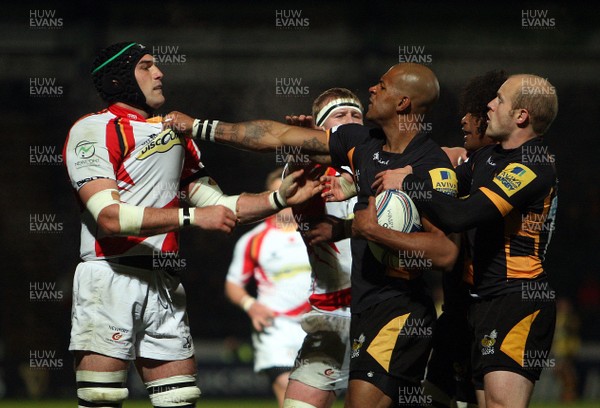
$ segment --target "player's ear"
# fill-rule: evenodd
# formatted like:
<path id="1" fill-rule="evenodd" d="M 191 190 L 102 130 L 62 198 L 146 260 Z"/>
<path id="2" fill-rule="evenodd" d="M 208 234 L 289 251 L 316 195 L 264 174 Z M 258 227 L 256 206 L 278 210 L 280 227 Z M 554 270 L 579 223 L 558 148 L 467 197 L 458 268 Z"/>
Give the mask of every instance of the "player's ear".
<path id="1" fill-rule="evenodd" d="M 411 104 L 411 100 L 410 97 L 406 96 L 402 96 L 399 100 L 399 102 L 397 106 L 397 113 L 401 113 L 409 109 Z"/>
<path id="2" fill-rule="evenodd" d="M 522 109 L 517 109 L 517 112 L 515 113 L 517 126 L 522 127 L 526 127 L 529 123 L 530 122 L 529 117 L 529 113 L 527 109 L 520 108 Z"/>

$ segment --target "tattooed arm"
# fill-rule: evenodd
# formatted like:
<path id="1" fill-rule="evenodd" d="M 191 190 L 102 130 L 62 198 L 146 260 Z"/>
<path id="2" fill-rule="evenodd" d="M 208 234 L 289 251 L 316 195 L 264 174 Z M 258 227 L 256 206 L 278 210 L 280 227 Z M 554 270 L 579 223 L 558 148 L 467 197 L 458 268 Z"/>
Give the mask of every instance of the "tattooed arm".
<path id="1" fill-rule="evenodd" d="M 275 151 L 278 147 L 287 146 L 301 147 L 306 154 L 318 154 L 329 153 L 327 135 L 325 131 L 288 125 L 274 121 L 264 120 L 236 123 L 229 123 L 213 121 L 197 121 L 195 132 L 193 128 L 195 119 L 182 113 L 173 111 L 165 117 L 165 123 L 177 132 L 191 136 L 193 133 L 196 138 L 203 140 L 208 140 L 245 150 L 258 151 Z"/>

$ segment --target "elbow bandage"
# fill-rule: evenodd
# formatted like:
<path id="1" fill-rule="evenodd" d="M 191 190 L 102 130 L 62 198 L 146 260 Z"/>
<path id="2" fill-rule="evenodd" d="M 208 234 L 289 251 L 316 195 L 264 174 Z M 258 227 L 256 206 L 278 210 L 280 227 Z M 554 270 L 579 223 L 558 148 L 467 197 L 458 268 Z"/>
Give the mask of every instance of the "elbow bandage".
<path id="1" fill-rule="evenodd" d="M 144 212 L 144 207 L 140 207 L 120 202 L 118 190 L 114 189 L 106 189 L 96 193 L 87 201 L 86 206 L 96 222 L 102 210 L 107 207 L 115 204 L 119 206 L 119 216 L 120 234 L 125 235 L 140 235 Z"/>
<path id="2" fill-rule="evenodd" d="M 237 215 L 237 203 L 240 195 L 230 196 L 225 195 L 213 179 L 207 176 L 199 179 L 190 192 L 188 199 L 191 204 L 197 207 L 201 207 L 213 205 L 221 205 L 227 207 Z"/>

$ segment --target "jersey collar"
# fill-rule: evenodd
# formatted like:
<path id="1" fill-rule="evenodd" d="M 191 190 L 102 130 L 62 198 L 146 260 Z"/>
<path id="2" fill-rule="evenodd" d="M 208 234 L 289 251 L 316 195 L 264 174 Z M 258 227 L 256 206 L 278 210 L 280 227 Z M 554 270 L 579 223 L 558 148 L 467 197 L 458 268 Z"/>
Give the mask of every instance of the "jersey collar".
<path id="1" fill-rule="evenodd" d="M 119 117 L 125 118 L 136 121 L 146 122 L 146 120 L 143 116 L 132 110 L 116 104 L 114 104 L 109 106 L 108 110 L 115 115 Z"/>

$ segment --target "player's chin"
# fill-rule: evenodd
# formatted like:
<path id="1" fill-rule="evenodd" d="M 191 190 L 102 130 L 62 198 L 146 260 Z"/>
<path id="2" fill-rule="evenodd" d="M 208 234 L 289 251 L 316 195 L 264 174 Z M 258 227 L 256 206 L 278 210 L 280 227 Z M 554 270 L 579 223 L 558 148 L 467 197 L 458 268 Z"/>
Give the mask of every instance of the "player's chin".
<path id="1" fill-rule="evenodd" d="M 161 95 L 154 96 L 151 98 L 147 98 L 147 104 L 153 109 L 157 109 L 164 105 L 165 101 L 166 101 L 165 97 L 161 94 Z"/>

